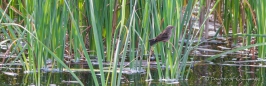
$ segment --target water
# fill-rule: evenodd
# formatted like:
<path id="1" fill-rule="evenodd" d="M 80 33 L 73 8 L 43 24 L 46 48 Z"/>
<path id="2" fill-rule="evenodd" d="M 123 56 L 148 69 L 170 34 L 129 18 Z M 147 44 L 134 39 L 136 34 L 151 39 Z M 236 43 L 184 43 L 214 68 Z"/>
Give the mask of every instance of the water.
<path id="1" fill-rule="evenodd" d="M 186 80 L 180 80 L 177 82 L 169 82 L 163 81 L 158 77 L 157 73 L 157 69 L 151 68 L 152 81 L 146 81 L 146 72 L 132 73 L 124 73 L 122 76 L 122 81 L 121 86 L 173 86 L 184 85 L 211 86 L 215 86 L 219 85 L 220 86 L 239 85 L 241 86 L 246 85 L 250 86 L 251 85 L 256 85 L 265 86 L 265 76 L 266 78 L 265 61 L 263 60 L 259 60 L 253 61 L 255 60 L 235 61 L 222 61 L 225 59 L 217 59 L 215 63 L 207 63 L 209 62 L 202 63 L 195 63 L 193 67 L 186 72 L 190 71 L 190 74 Z M 12 68 L 1 67 L 0 76 L 0 86 L 20 86 L 33 85 L 35 80 L 33 76 L 32 77 L 33 72 L 26 72 L 19 66 L 12 66 Z M 48 81 L 50 86 L 79 86 L 78 82 L 73 78 L 71 74 L 66 71 L 62 72 L 55 71 L 49 70 L 51 71 L 41 73 L 42 85 L 47 85 Z M 70 69 L 76 71 L 74 72 L 78 77 L 83 82 L 85 86 L 93 86 L 94 84 L 91 74 L 88 69 Z M 234 58 L 224 58 L 227 59 L 236 59 Z M 104 74 L 107 75 L 108 71 Z M 99 76 L 98 78 L 99 82 L 100 80 Z M 95 72 L 98 74 L 100 73 Z M 190 63 L 192 62 L 187 62 Z"/>

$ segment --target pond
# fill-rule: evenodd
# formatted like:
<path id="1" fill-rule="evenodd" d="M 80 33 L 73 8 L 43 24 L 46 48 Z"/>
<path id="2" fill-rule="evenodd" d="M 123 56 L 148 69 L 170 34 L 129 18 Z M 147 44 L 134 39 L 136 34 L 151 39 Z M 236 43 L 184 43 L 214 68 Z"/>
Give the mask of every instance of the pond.
<path id="1" fill-rule="evenodd" d="M 187 79 L 183 80 L 178 80 L 180 81 L 174 83 L 165 81 L 163 79 L 159 79 L 157 69 L 151 67 L 151 75 L 153 80 L 149 81 L 146 80 L 147 74 L 146 76 L 145 68 L 138 72 L 132 72 L 129 68 L 125 68 L 123 72 L 121 86 L 170 86 L 185 85 L 212 86 L 218 85 L 223 86 L 236 85 L 241 86 L 246 85 L 250 86 L 261 85 L 259 86 L 265 85 L 265 77 L 266 75 L 265 66 L 261 65 L 266 63 L 264 60 L 253 60 L 237 61 L 237 58 L 227 57 L 221 58 L 213 61 L 217 63 L 209 62 L 202 62 L 198 61 L 188 62 L 188 68 L 191 62 L 194 66 L 188 69 L 186 72 L 191 72 Z M 1 86 L 6 86 L 10 85 L 15 86 L 25 86 L 34 85 L 33 81 L 34 79 L 32 75 L 34 71 L 24 71 L 19 64 L 14 64 L 11 66 L 8 64 L 6 64 L 1 66 L 0 77 Z M 51 86 L 75 86 L 80 84 L 74 79 L 70 73 L 63 69 L 63 72 L 59 72 L 55 69 L 42 69 L 41 78 L 44 81 L 41 81 L 42 85 L 48 85 L 47 82 Z M 94 84 L 91 74 L 89 70 L 85 65 L 83 69 L 71 69 L 78 77 L 83 82 L 85 86 L 93 86 Z M 223 61 L 228 59 L 233 59 L 230 61 Z M 155 66 L 156 65 L 151 62 L 151 66 Z M 95 73 L 99 76 L 99 71 Z M 105 75 L 108 75 L 108 72 L 105 72 Z M 196 58 L 203 58 L 201 57 L 193 57 Z M 83 64 L 76 65 L 79 66 Z M 130 71 L 132 73 L 127 73 Z M 100 77 L 97 78 L 100 80 Z M 146 64 L 145 62 L 142 63 Z M 162 69 L 165 70 L 165 68 Z"/>

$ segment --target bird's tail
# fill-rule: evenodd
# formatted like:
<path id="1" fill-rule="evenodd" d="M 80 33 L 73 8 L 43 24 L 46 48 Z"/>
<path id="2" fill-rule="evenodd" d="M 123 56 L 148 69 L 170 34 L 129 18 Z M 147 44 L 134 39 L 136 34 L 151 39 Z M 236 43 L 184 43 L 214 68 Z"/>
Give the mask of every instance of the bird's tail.
<path id="1" fill-rule="evenodd" d="M 150 39 L 149 41 L 150 45 L 151 46 L 157 43 L 158 42 L 154 39 Z"/>

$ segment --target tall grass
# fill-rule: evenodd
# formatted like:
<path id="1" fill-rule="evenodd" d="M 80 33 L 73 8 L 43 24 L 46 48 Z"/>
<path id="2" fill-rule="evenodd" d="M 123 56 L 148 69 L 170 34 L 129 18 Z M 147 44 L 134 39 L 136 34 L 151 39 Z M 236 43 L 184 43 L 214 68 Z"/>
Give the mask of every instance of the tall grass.
<path id="1" fill-rule="evenodd" d="M 266 17 L 264 16 L 266 13 L 265 9 L 265 5 L 262 4 L 266 4 L 266 1 L 255 1 L 257 2 L 252 2 L 252 6 L 254 6 L 256 14 L 257 20 L 255 21 L 253 20 L 254 23 L 258 22 L 257 23 L 257 34 L 261 34 L 259 35 L 264 34 L 262 35 L 266 34 L 266 20 L 265 22 Z M 264 45 L 265 46 L 260 46 L 258 49 L 258 54 L 259 54 L 258 56 L 262 58 L 265 58 L 266 56 L 266 54 L 264 53 L 266 50 L 266 46 Z M 266 41 L 265 37 L 257 37 L 257 42 L 260 43 L 265 43 Z"/>
<path id="2" fill-rule="evenodd" d="M 209 58 L 209 60 L 216 58 L 217 58 L 221 55 L 223 55 L 230 52 L 234 52 L 238 50 L 249 49 L 250 49 L 250 51 L 258 49 L 258 57 L 261 58 L 265 58 L 265 53 L 264 55 L 265 49 L 265 23 L 266 22 L 262 21 L 266 19 L 261 15 L 265 15 L 265 11 L 261 9 L 265 8 L 262 4 L 266 3 L 264 2 L 266 1 L 250 1 L 244 0 L 240 2 L 237 1 L 233 2 L 237 4 L 230 4 L 231 2 L 226 1 L 228 0 L 224 0 L 221 4 L 217 9 L 218 10 L 217 12 L 219 16 L 223 15 L 224 19 L 222 25 L 224 29 L 223 29 L 225 36 L 233 36 L 233 45 L 237 45 L 236 44 L 238 40 L 237 36 L 238 37 L 242 37 L 243 39 L 244 44 L 243 47 L 241 47 L 231 50 L 227 52 L 222 53 L 213 57 Z M 219 9 L 222 8 L 224 8 L 223 14 L 222 14 Z M 250 53 L 254 55 L 251 57 L 255 57 L 255 52 L 252 52 Z M 221 19 L 223 18 L 218 18 L 219 22 L 223 21 Z M 232 33 L 229 33 L 230 30 L 232 30 Z M 230 29 L 230 26 L 232 26 L 232 29 Z M 251 39 L 254 38 L 256 39 Z"/>
<path id="3" fill-rule="evenodd" d="M 265 34 L 265 21 L 263 6 L 264 1 L 251 1 L 243 0 L 242 2 L 235 0 L 233 5 L 227 0 L 219 0 L 212 2 L 214 5 L 208 13 L 200 14 L 205 8 L 207 1 L 200 1 L 201 8 L 196 17 L 204 16 L 200 26 L 200 30 L 196 31 L 192 28 L 191 19 L 192 14 L 199 1 L 191 0 L 160 0 L 156 1 L 152 0 L 49 0 L 8 0 L 2 0 L 0 12 L 1 34 L 5 38 L 1 43 L 12 44 L 7 52 L 12 52 L 9 54 L 18 54 L 17 59 L 21 60 L 23 64 L 23 68 L 28 71 L 33 71 L 33 82 L 37 85 L 41 85 L 42 77 L 41 69 L 48 68 L 46 64 L 46 60 L 52 60 L 53 68 L 60 70 L 67 69 L 80 84 L 84 85 L 80 80 L 70 69 L 64 62 L 64 56 L 67 55 L 73 56 L 74 62 L 78 63 L 81 57 L 85 57 L 92 75 L 93 81 L 96 86 L 101 85 L 109 85 L 110 80 L 112 86 L 120 85 L 123 69 L 128 66 L 123 63 L 129 60 L 131 69 L 138 70 L 142 69 L 141 65 L 143 60 L 147 60 L 147 80 L 151 80 L 149 61 L 150 51 L 154 51 L 158 71 L 158 75 L 161 80 L 166 80 L 177 81 L 180 79 L 185 79 L 186 64 L 190 51 L 195 48 L 188 40 L 200 39 L 208 21 L 209 15 L 216 13 L 218 21 L 222 26 L 221 35 L 232 36 L 234 40 L 241 36 L 247 38 L 246 43 L 248 46 L 236 49 L 228 52 L 259 46 L 259 57 L 265 57 L 265 44 L 265 39 L 262 34 Z M 171 39 L 166 43 L 159 43 L 154 46 L 149 46 L 148 40 L 155 37 L 169 25 L 175 26 Z M 90 55 L 95 55 L 97 59 L 100 76 L 100 80 L 97 79 L 95 68 L 92 64 Z M 110 73 L 104 73 L 105 68 L 102 62 L 111 62 L 107 69 L 113 72 Z M 254 44 L 250 43 L 252 37 L 256 37 L 258 44 Z M 223 53 L 207 60 L 216 58 L 225 53 Z M 21 42 L 27 45 L 21 45 Z M 232 29 L 232 33 L 228 32 Z M 234 43 L 236 45 L 237 39 Z M 242 35 L 237 34 L 242 33 Z"/>

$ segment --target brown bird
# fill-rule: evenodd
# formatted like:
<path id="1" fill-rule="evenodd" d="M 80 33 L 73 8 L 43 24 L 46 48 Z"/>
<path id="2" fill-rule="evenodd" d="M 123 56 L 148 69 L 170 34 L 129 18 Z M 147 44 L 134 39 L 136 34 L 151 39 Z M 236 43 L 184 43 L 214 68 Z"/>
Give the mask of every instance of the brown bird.
<path id="1" fill-rule="evenodd" d="M 170 38 L 172 33 L 172 29 L 175 27 L 171 25 L 168 25 L 165 30 L 156 37 L 154 38 L 149 40 L 150 44 L 150 46 L 151 46 L 157 43 L 158 42 L 162 41 L 163 42 L 167 42 Z"/>

